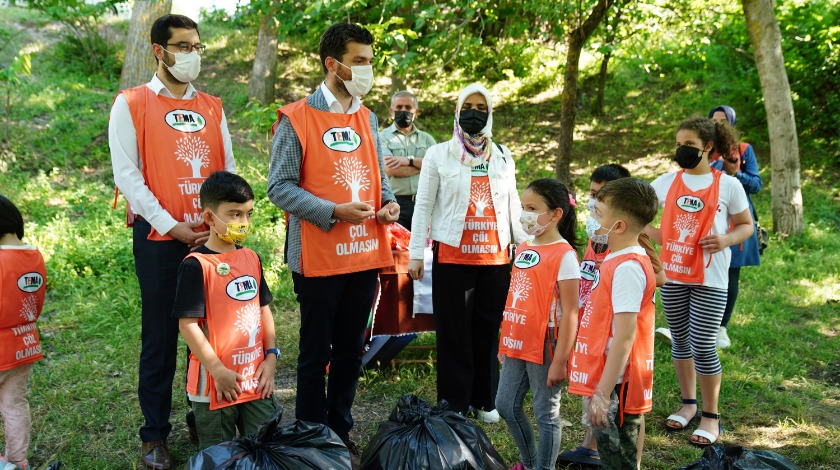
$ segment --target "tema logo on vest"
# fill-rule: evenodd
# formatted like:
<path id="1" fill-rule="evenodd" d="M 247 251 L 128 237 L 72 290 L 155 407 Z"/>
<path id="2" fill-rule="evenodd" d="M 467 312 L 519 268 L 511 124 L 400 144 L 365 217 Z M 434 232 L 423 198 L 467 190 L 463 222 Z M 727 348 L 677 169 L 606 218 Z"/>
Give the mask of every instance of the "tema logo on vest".
<path id="1" fill-rule="evenodd" d="M 177 109 L 166 114 L 165 119 L 166 123 L 172 128 L 178 131 L 189 133 L 201 131 L 205 127 L 206 123 L 205 119 L 198 113 L 193 111 Z"/>
<path id="2" fill-rule="evenodd" d="M 520 269 L 525 269 L 533 267 L 537 265 L 540 260 L 540 256 L 538 252 L 533 250 L 524 250 L 515 257 L 514 266 Z"/>
<path id="3" fill-rule="evenodd" d="M 580 274 L 583 279 L 589 281 L 594 281 L 596 277 L 597 270 L 595 266 L 595 262 L 590 260 L 585 260 L 581 263 L 580 270 Z"/>
<path id="4" fill-rule="evenodd" d="M 352 127 L 335 128 L 331 128 L 324 133 L 322 137 L 323 142 L 329 149 L 347 153 L 352 152 L 360 147 L 361 143 L 361 138 Z"/>
<path id="5" fill-rule="evenodd" d="M 683 210 L 691 213 L 698 212 L 704 208 L 704 202 L 699 198 L 694 196 L 687 195 L 677 198 L 677 206 Z"/>
<path id="6" fill-rule="evenodd" d="M 23 275 L 18 279 L 17 284 L 19 289 L 24 292 L 30 293 L 38 291 L 44 283 L 44 278 L 40 273 L 34 272 L 30 272 Z"/>
<path id="7" fill-rule="evenodd" d="M 235 300 L 246 301 L 253 299 L 257 296 L 258 284 L 255 278 L 248 275 L 235 278 L 227 284 L 226 291 L 228 296 Z"/>

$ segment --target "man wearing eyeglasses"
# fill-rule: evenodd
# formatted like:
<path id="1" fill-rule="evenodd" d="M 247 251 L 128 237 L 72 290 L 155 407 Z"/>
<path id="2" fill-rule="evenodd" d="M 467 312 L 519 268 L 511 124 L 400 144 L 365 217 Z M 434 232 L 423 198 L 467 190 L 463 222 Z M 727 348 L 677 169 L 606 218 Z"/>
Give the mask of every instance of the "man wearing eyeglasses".
<path id="1" fill-rule="evenodd" d="M 225 116 L 220 99 L 195 90 L 191 82 L 198 77 L 205 46 L 201 44 L 197 23 L 183 15 L 165 15 L 156 20 L 150 30 L 151 50 L 157 61 L 157 70 L 149 83 L 120 92 L 114 100 L 109 123 L 109 139 L 115 183 L 127 200 L 127 224 L 133 227 L 133 250 L 142 303 L 142 343 L 140 356 L 138 394 L 145 423 L 140 429 L 142 462 L 145 468 L 169 469 L 172 465 L 166 442 L 172 427 L 169 421 L 177 352 L 178 320 L 172 316 L 179 265 L 191 249 L 204 244 L 210 233 L 202 222 L 198 188 L 211 173 L 221 170 L 235 172 L 235 164 Z M 188 426 L 194 428 L 188 416 Z"/>

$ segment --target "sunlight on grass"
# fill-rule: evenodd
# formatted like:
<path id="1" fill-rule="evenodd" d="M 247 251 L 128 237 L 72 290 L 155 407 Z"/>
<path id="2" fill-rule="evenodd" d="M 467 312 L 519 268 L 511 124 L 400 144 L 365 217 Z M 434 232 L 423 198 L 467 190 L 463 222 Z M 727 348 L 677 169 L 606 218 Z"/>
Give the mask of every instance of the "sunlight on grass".
<path id="1" fill-rule="evenodd" d="M 799 298 L 799 302 L 794 305 L 806 306 L 820 304 L 824 304 L 831 300 L 836 301 L 840 300 L 840 274 L 834 273 L 824 273 L 822 278 L 815 282 L 810 279 L 801 279 L 794 281 L 795 285 L 805 288 L 806 294 Z"/>

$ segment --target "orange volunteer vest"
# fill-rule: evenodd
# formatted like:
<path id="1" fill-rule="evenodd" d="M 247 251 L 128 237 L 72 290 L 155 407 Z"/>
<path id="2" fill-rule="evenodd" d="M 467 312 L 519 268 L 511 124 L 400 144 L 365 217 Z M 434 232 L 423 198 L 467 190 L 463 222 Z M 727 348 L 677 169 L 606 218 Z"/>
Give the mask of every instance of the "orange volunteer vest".
<path id="1" fill-rule="evenodd" d="M 509 263 L 508 250 L 500 245 L 498 234 L 496 214 L 490 189 L 489 176 L 474 176 L 471 181 L 470 199 L 465 222 L 465 226 L 459 246 L 453 247 L 443 243 L 439 243 L 438 259 L 440 263 L 468 265 L 500 265 Z"/>
<path id="2" fill-rule="evenodd" d="M 596 278 L 598 269 L 596 266 L 597 263 L 601 263 L 610 252 L 608 247 L 601 253 L 596 253 L 590 240 L 584 253 L 583 259 L 580 265 L 580 272 L 581 276 L 579 290 L 579 312 L 578 323 L 580 324 L 584 314 L 584 307 L 588 304 L 593 284 Z"/>
<path id="3" fill-rule="evenodd" d="M 187 100 L 175 99 L 158 95 L 145 85 L 121 91 L 127 100 L 136 132 L 139 153 L 142 164 L 142 171 L 146 184 L 165 210 L 179 222 L 193 222 L 201 220 L 199 190 L 204 180 L 213 172 L 224 170 L 225 161 L 223 140 L 219 130 L 223 111 L 220 99 L 201 92 L 193 99 Z M 152 229 L 147 239 L 157 241 L 174 239 Z M 207 230 L 206 225 L 193 230 L 198 232 Z M 129 208 L 127 218 L 134 221 Z"/>
<path id="4" fill-rule="evenodd" d="M 370 110 L 364 106 L 357 112 L 350 114 L 331 113 L 314 109 L 304 99 L 278 109 L 278 118 L 281 113 L 287 116 L 300 141 L 303 153 L 300 175 L 300 187 L 320 198 L 338 203 L 365 202 L 378 211 L 381 206 L 381 175 L 375 144 L 370 125 Z M 301 272 L 308 277 L 330 276 L 392 266 L 393 260 L 387 235 L 387 227 L 378 223 L 375 216 L 358 225 L 337 221 L 329 232 L 301 219 Z"/>
<path id="5" fill-rule="evenodd" d="M 209 396 L 211 411 L 261 398 L 257 391 L 259 383 L 253 376 L 264 357 L 263 334 L 259 298 L 259 287 L 261 282 L 259 257 L 251 249 L 243 248 L 226 253 L 213 255 L 192 253 L 187 256 L 197 259 L 203 268 L 206 314 L 200 323 L 214 351 L 225 367 L 242 375 L 246 379 L 238 383 L 242 391 L 235 402 L 218 402 L 214 378 L 207 372 L 207 387 L 203 390 L 198 390 L 200 363 L 194 355 L 190 354 L 187 382 L 187 392 L 191 394 Z M 225 262 L 229 267 L 229 272 L 223 276 L 217 268 Z"/>
<path id="6" fill-rule="evenodd" d="M 22 365 L 38 361 L 43 358 L 36 322 L 40 315 L 43 305 L 45 292 L 46 272 L 43 257 L 37 249 L 0 249 L 0 371 L 6 371 Z"/>
<path id="7" fill-rule="evenodd" d="M 623 413 L 640 414 L 650 411 L 652 406 L 653 356 L 654 322 L 655 308 L 653 297 L 655 290 L 655 277 L 649 258 L 645 255 L 629 253 L 604 261 L 594 283 L 590 300 L 585 309 L 586 323 L 581 323 L 573 353 L 570 360 L 568 393 L 590 397 L 598 385 L 605 366 L 608 341 L 613 335 L 612 329 L 614 313 L 612 302 L 612 288 L 615 269 L 622 263 L 629 260 L 638 261 L 644 270 L 647 282 L 637 319 L 635 340 L 631 350 L 622 386 L 623 396 L 621 414 L 623 423 Z"/>
<path id="8" fill-rule="evenodd" d="M 517 248 L 512 270 L 511 281 L 502 321 L 499 349 L 500 354 L 538 364 L 542 364 L 544 360 L 544 347 L 552 304 L 556 299 L 557 276 L 563 256 L 574 249 L 567 243 L 555 243 L 547 245 L 536 245 L 526 242 Z M 555 325 L 559 325 L 555 317 Z"/>
<path id="9" fill-rule="evenodd" d="M 713 182 L 709 187 L 695 192 L 690 190 L 683 182 L 684 169 L 678 172 L 667 194 L 660 226 L 663 241 L 660 253 L 660 259 L 668 280 L 702 285 L 704 277 L 704 253 L 698 241 L 711 232 L 718 205 L 720 177 L 722 173 L 712 168 Z"/>

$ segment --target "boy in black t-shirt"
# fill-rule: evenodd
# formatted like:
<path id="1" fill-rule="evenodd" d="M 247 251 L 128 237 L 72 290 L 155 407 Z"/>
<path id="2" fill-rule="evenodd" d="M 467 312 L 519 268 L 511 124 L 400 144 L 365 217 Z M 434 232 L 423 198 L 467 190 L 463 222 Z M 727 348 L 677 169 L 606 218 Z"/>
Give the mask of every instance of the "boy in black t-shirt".
<path id="1" fill-rule="evenodd" d="M 253 207 L 253 192 L 245 180 L 232 173 L 221 171 L 212 174 L 201 186 L 200 197 L 204 220 L 212 232 L 207 242 L 188 255 L 180 266 L 173 316 L 179 319 L 179 328 L 191 351 L 187 383 L 187 391 L 194 410 L 200 446 L 205 448 L 236 437 L 255 433 L 260 424 L 268 420 L 276 408 L 273 392 L 275 388 L 274 379 L 278 350 L 275 346 L 274 320 L 268 305 L 273 299 L 264 278 L 260 259 L 252 250 L 238 246 L 245 240 Z"/>

